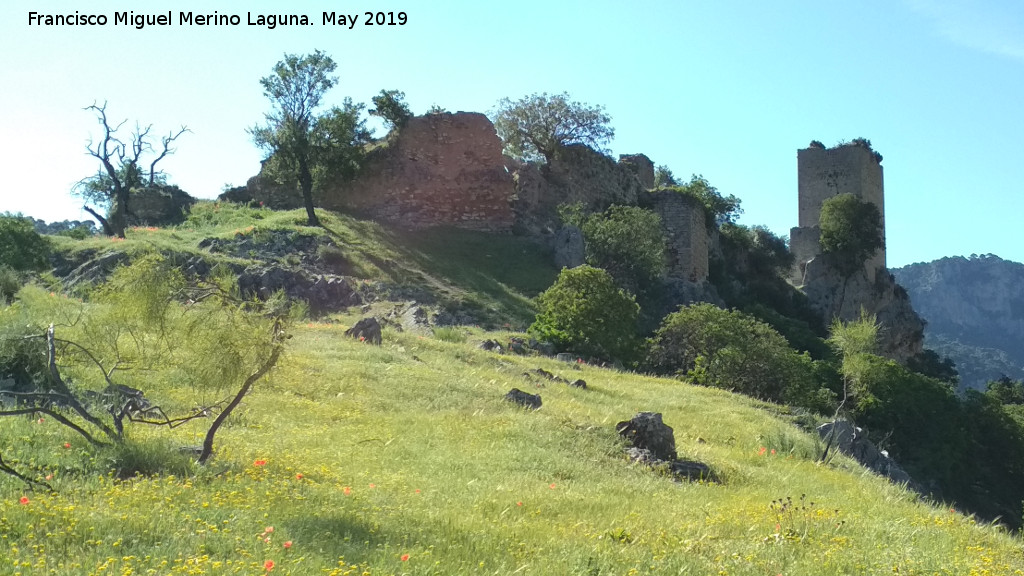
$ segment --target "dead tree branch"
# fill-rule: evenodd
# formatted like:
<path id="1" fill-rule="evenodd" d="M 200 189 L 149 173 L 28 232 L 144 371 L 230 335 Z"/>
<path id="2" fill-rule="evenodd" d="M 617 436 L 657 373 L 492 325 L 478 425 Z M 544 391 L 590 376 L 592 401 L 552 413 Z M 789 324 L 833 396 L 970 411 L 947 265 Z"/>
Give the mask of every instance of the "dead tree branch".
<path id="1" fill-rule="evenodd" d="M 0 471 L 15 477 L 24 482 L 31 488 L 37 486 L 41 486 L 52 492 L 53 488 L 45 482 L 30 478 L 20 473 L 3 460 L 2 454 L 0 454 Z"/>

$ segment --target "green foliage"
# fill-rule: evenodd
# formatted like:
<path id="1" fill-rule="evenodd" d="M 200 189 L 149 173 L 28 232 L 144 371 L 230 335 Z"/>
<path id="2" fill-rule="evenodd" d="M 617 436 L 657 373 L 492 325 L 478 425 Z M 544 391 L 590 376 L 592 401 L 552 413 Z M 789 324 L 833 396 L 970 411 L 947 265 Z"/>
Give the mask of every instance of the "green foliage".
<path id="1" fill-rule="evenodd" d="M 491 116 L 498 134 L 505 145 L 505 152 L 511 156 L 527 161 L 551 160 L 560 148 L 572 144 L 585 144 L 599 151 L 614 137 L 614 129 L 609 126 L 610 118 L 601 106 L 592 106 L 579 102 L 571 101 L 568 93 L 552 95 L 536 93 L 513 102 L 507 98 L 500 100 Z"/>
<path id="2" fill-rule="evenodd" d="M 391 129 L 401 129 L 413 115 L 409 107 L 404 101 L 405 93 L 398 90 L 381 90 L 379 95 L 372 97 L 374 108 L 369 110 L 369 115 L 379 117 L 388 124 Z"/>
<path id="3" fill-rule="evenodd" d="M 956 364 L 948 357 L 940 357 L 936 351 L 929 349 L 924 349 L 922 352 L 909 359 L 907 363 L 908 368 L 920 374 L 946 382 L 956 388 L 959 380 L 959 376 L 956 368 Z"/>
<path id="4" fill-rule="evenodd" d="M 583 222 L 581 228 L 585 238 L 586 262 L 596 268 L 602 268 L 609 272 L 620 285 L 635 293 L 639 287 L 654 281 L 665 273 L 666 267 L 665 257 L 666 243 L 662 229 L 660 216 L 653 212 L 639 207 L 613 205 L 606 212 L 589 215 Z"/>
<path id="5" fill-rule="evenodd" d="M 1001 404 L 1006 405 L 1024 405 L 1024 382 L 1013 380 L 1006 375 L 996 380 L 988 383 L 986 389 L 985 394 L 996 400 Z"/>
<path id="6" fill-rule="evenodd" d="M 465 332 L 455 327 L 446 326 L 444 327 L 433 327 L 433 334 L 436 339 L 446 342 L 453 343 L 462 343 L 467 340 L 467 336 Z"/>
<path id="7" fill-rule="evenodd" d="M 10 300 L 22 285 L 21 275 L 17 271 L 6 265 L 0 264 L 0 307 Z"/>
<path id="8" fill-rule="evenodd" d="M 197 470 L 195 461 L 175 443 L 165 438 L 135 438 L 129 437 L 123 442 L 102 448 L 96 455 L 96 464 L 101 470 L 108 471 L 118 478 L 125 479 L 142 476 L 146 477 L 159 475 L 185 477 L 193 476 Z"/>
<path id="9" fill-rule="evenodd" d="M 820 392 L 814 378 L 812 362 L 808 356 L 799 354 L 791 348 L 782 336 L 765 323 L 739 311 L 721 309 L 710 304 L 705 303 L 684 307 L 665 318 L 661 327 L 649 342 L 645 366 L 657 373 L 689 377 L 699 384 L 732 390 L 762 399 L 784 401 L 818 410 L 825 410 L 832 401 L 828 392 Z"/>
<path id="10" fill-rule="evenodd" d="M 352 176 L 361 159 L 362 146 L 370 138 L 360 117 L 363 107 L 346 98 L 341 108 L 334 107 L 322 115 L 315 114 L 325 93 L 338 82 L 333 73 L 338 66 L 328 55 L 318 50 L 303 56 L 286 54 L 284 59 L 276 64 L 272 74 L 261 79 L 265 96 L 272 101 L 273 110 L 266 115 L 267 124 L 249 129 L 256 145 L 268 152 L 268 174 L 280 183 L 297 184 L 302 193 L 309 225 L 317 225 L 318 221 L 313 208 L 312 192 L 315 184 L 321 183 L 333 175 Z"/>
<path id="11" fill-rule="evenodd" d="M 714 228 L 715 226 L 733 222 L 744 211 L 740 208 L 741 200 L 733 195 L 724 196 L 702 176 L 694 174 L 689 183 L 667 187 L 670 189 L 688 195 L 698 200 L 705 208 L 707 224 L 709 230 Z"/>
<path id="12" fill-rule="evenodd" d="M 48 266 L 51 248 L 49 240 L 37 233 L 31 220 L 20 215 L 13 215 L 5 212 L 0 218 L 0 266 L 6 266 L 16 271 L 41 270 Z"/>
<path id="13" fill-rule="evenodd" d="M 677 186 L 678 182 L 670 168 L 666 165 L 658 165 L 655 170 L 654 187 L 657 188 Z"/>
<path id="14" fill-rule="evenodd" d="M 848 276 L 859 270 L 873 254 L 883 247 L 883 233 L 880 213 L 877 207 L 872 203 L 864 201 L 852 194 L 840 194 L 825 201 L 822 206 L 820 220 L 821 235 L 820 242 L 824 253 L 832 255 L 841 273 Z"/>
<path id="15" fill-rule="evenodd" d="M 637 321 L 639 309 L 633 297 L 617 287 L 611 275 L 601 269 L 584 265 L 573 269 L 563 269 L 554 284 L 537 297 L 539 312 L 528 331 L 538 339 L 552 342 L 560 350 L 606 359 L 632 360 L 639 344 L 637 333 Z"/>

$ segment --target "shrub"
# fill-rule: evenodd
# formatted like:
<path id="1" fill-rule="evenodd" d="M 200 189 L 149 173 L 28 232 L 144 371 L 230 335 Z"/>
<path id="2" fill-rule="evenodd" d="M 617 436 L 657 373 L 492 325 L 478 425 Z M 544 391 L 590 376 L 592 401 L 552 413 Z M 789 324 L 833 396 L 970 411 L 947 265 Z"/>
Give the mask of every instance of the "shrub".
<path id="1" fill-rule="evenodd" d="M 646 364 L 653 372 L 689 377 L 699 384 L 732 390 L 763 399 L 788 402 L 817 410 L 827 409 L 832 397 L 831 391 L 819 389 L 814 377 L 814 368 L 809 356 L 799 354 L 791 348 L 783 337 L 768 325 L 742 312 L 722 309 L 705 303 L 684 307 L 665 318 L 661 327 L 649 342 Z"/>
<path id="2" fill-rule="evenodd" d="M 462 343 L 466 341 L 467 337 L 463 331 L 453 327 L 435 327 L 433 330 L 433 334 L 436 339 L 446 342 L 453 343 Z"/>
<path id="3" fill-rule="evenodd" d="M 639 308 L 633 297 L 617 287 L 610 274 L 601 269 L 585 265 L 572 269 L 563 269 L 554 284 L 537 298 L 540 312 L 528 331 L 538 339 L 550 341 L 560 350 L 570 350 L 578 354 L 627 361 L 632 360 L 638 347 L 637 324 Z"/>
<path id="4" fill-rule="evenodd" d="M 50 241 L 36 232 L 32 221 L 19 215 L 3 214 L 0 218 L 0 265 L 5 265 L 16 271 L 35 270 L 47 268 L 50 251 Z"/>
<path id="5" fill-rule="evenodd" d="M 586 262 L 592 266 L 605 269 L 618 281 L 619 285 L 636 292 L 638 287 L 663 275 L 666 269 L 665 256 L 666 243 L 662 230 L 660 217 L 652 211 L 632 206 L 611 206 L 605 213 L 589 215 L 583 223 L 582 228 L 586 245 Z"/>
<path id="6" fill-rule="evenodd" d="M 22 284 L 21 278 L 17 271 L 6 265 L 0 264 L 0 303 L 11 300 Z"/>

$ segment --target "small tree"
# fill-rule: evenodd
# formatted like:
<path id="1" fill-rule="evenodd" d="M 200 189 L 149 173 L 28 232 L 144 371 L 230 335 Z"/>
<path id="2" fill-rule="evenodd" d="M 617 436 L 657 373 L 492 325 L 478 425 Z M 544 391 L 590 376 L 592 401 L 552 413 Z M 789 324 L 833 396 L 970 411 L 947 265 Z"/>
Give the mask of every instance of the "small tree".
<path id="1" fill-rule="evenodd" d="M 666 243 L 662 230 L 660 217 L 652 211 L 633 206 L 613 206 L 603 213 L 590 215 L 583 223 L 582 228 L 585 240 L 586 262 L 592 266 L 605 269 L 624 287 L 635 293 L 639 287 L 662 276 L 666 270 L 665 255 Z"/>
<path id="2" fill-rule="evenodd" d="M 267 124 L 249 129 L 257 146 L 269 152 L 267 161 L 268 173 L 280 183 L 297 183 L 301 191 L 309 226 L 320 225 L 315 213 L 312 194 L 318 175 L 325 176 L 332 173 L 338 163 L 344 165 L 343 173 L 354 173 L 353 165 L 357 166 L 361 157 L 362 147 L 370 136 L 359 117 L 363 107 L 346 99 L 342 108 L 333 108 L 325 114 L 319 116 L 315 113 L 326 91 L 337 83 L 337 77 L 332 74 L 338 66 L 329 56 L 318 50 L 311 54 L 302 56 L 288 54 L 274 66 L 273 74 L 260 79 L 265 96 L 272 101 L 273 110 L 266 115 Z"/>
<path id="3" fill-rule="evenodd" d="M 49 240 L 37 233 L 31 220 L 22 216 L 5 213 L 0 216 L 0 267 L 5 266 L 16 271 L 41 270 L 49 264 L 50 244 Z"/>
<path id="4" fill-rule="evenodd" d="M 820 243 L 824 253 L 832 255 L 838 268 L 843 275 L 848 277 L 861 268 L 872 255 L 883 247 L 883 231 L 879 210 L 873 203 L 864 201 L 852 194 L 840 194 L 825 201 L 822 206 L 820 220 Z"/>
<path id="5" fill-rule="evenodd" d="M 666 165 L 658 165 L 655 170 L 654 188 L 658 188 L 674 186 L 678 186 L 678 182 L 671 169 Z"/>
<path id="6" fill-rule="evenodd" d="M 156 168 L 157 164 L 175 151 L 170 145 L 188 130 L 184 125 L 176 132 L 172 132 L 160 139 L 160 150 L 155 149 L 151 141 L 152 125 L 142 128 L 137 125 L 128 143 L 118 139 L 117 134 L 126 121 L 113 126 L 108 121 L 105 102 L 102 106 L 94 104 L 84 109 L 95 112 L 103 130 L 103 137 L 98 141 L 89 141 L 87 152 L 102 164 L 96 175 L 83 179 L 72 189 L 72 194 L 80 196 L 88 203 L 82 207 L 98 220 L 108 235 L 124 238 L 129 210 L 130 193 L 136 188 L 166 183 L 165 175 Z M 107 211 L 106 218 L 87 204 L 91 202 Z M 150 160 L 143 157 L 151 154 L 156 156 Z"/>
<path id="7" fill-rule="evenodd" d="M 405 102 L 405 93 L 398 90 L 381 90 L 379 95 L 372 97 L 374 107 L 368 111 L 370 115 L 382 118 L 389 126 L 390 129 L 401 129 L 413 115 L 409 107 Z"/>
<path id="8" fill-rule="evenodd" d="M 705 208 L 707 219 L 706 223 L 709 229 L 715 226 L 734 222 L 743 211 L 740 207 L 741 200 L 733 195 L 724 196 L 702 176 L 694 174 L 688 183 L 676 186 L 669 186 L 669 188 L 697 199 Z"/>
<path id="9" fill-rule="evenodd" d="M 559 148 L 572 144 L 585 144 L 600 151 L 614 136 L 614 129 L 609 126 L 610 118 L 601 106 L 592 106 L 578 102 L 571 101 L 568 93 L 553 95 L 535 93 L 513 102 L 507 98 L 500 100 L 492 117 L 496 131 L 505 144 L 506 153 L 526 161 L 545 160 L 550 162 Z"/>
<path id="10" fill-rule="evenodd" d="M 578 354 L 607 359 L 632 360 L 638 346 L 637 327 L 639 308 L 632 296 L 619 289 L 610 275 L 604 270 L 584 265 L 571 269 L 563 269 L 555 283 L 537 298 L 539 313 L 529 329 L 530 333 L 539 339 L 552 342 L 559 350 L 568 350 Z"/>

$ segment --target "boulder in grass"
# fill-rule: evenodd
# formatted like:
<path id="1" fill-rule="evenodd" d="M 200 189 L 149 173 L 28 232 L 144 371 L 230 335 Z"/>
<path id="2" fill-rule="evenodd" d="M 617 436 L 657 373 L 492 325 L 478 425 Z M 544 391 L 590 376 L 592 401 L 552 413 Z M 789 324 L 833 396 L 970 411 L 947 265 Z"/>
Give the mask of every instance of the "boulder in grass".
<path id="1" fill-rule="evenodd" d="M 534 410 L 539 409 L 542 405 L 542 401 L 540 395 L 536 395 L 525 392 L 517 388 L 514 388 L 505 395 L 506 400 Z"/>

